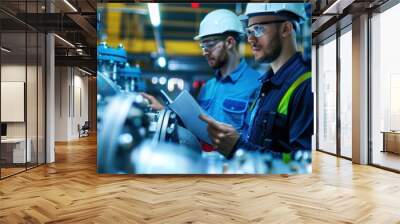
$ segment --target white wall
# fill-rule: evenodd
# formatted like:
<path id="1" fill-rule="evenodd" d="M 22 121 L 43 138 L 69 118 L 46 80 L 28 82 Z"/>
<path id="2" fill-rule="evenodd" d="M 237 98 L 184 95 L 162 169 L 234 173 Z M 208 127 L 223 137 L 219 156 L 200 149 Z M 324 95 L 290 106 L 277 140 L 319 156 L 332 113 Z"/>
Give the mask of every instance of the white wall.
<path id="1" fill-rule="evenodd" d="M 24 138 L 26 134 L 31 144 L 29 147 L 31 148 L 32 161 L 35 162 L 38 157 L 39 159 L 38 163 L 44 163 L 44 153 L 45 148 L 44 135 L 45 134 L 44 127 L 45 123 L 44 116 L 44 86 L 42 68 L 41 66 L 35 66 L 13 63 L 15 64 L 3 64 L 1 67 L 2 82 L 24 82 L 26 85 L 26 107 L 24 102 L 22 102 L 23 106 L 19 109 L 22 114 L 26 113 L 26 121 L 24 117 L 23 122 L 7 122 L 7 137 L 12 138 Z M 3 107 L 0 109 L 4 112 L 13 113 L 13 111 L 6 111 L 9 110 L 14 110 L 10 107 Z M 24 94 L 24 89 L 19 91 L 20 94 Z M 7 95 L 2 95 L 2 98 L 8 98 Z M 3 89 L 2 88 L 2 93 L 4 94 Z"/>
<path id="2" fill-rule="evenodd" d="M 68 115 L 69 117 L 68 110 L 68 102 L 69 98 L 68 93 L 68 87 L 70 83 L 68 73 L 68 67 L 56 67 L 55 70 L 55 141 L 64 141 L 68 140 Z"/>
<path id="3" fill-rule="evenodd" d="M 25 76 L 26 72 L 25 70 L 26 68 L 24 63 L 24 65 L 20 65 L 16 64 L 12 65 L 11 64 L 9 65 L 2 65 L 1 68 L 2 81 L 20 81 L 25 82 Z"/>
<path id="4" fill-rule="evenodd" d="M 1 68 L 1 80 L 4 81 L 12 81 L 25 82 L 26 69 L 25 64 L 23 65 L 14 64 L 10 64 L 8 65 L 2 65 Z M 7 122 L 7 136 L 10 137 L 25 137 L 25 122 Z M 1 108 L 1 110 L 5 110 L 8 108 Z M 29 67 L 28 70 L 30 70 Z"/>
<path id="5" fill-rule="evenodd" d="M 84 77 L 82 73 L 78 71 L 80 70 L 75 70 L 74 81 L 73 86 L 74 84 L 74 106 L 75 104 L 74 109 L 75 113 L 73 113 L 74 117 L 72 125 L 73 128 L 72 131 L 73 136 L 78 136 L 78 130 L 77 128 L 78 124 L 83 125 L 85 121 L 88 121 L 88 77 Z M 77 74 L 76 71 L 80 75 L 75 75 Z"/>
<path id="6" fill-rule="evenodd" d="M 2 107 L 1 114 L 1 122 L 25 122 L 24 114 L 25 90 L 25 82 L 7 82 L 1 81 L 1 109 Z M 36 104 L 35 107 L 36 109 Z"/>
<path id="7" fill-rule="evenodd" d="M 88 119 L 88 78 L 83 76 L 84 74 L 75 68 L 69 67 L 56 67 L 56 77 L 55 108 L 56 129 L 55 136 L 55 141 L 67 141 L 79 138 L 78 137 L 78 124 L 83 125 Z"/>

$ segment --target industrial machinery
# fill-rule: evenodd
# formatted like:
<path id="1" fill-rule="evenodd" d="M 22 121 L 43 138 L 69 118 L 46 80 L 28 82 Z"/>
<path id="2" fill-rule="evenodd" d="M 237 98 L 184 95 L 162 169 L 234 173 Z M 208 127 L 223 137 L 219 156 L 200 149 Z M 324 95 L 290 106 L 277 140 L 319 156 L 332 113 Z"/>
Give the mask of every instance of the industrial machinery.
<path id="1" fill-rule="evenodd" d="M 145 173 L 149 172 L 158 173 L 203 173 L 204 169 L 201 154 L 200 145 L 195 137 L 186 129 L 179 125 L 179 118 L 171 110 L 167 109 L 160 111 L 152 111 L 145 100 L 139 92 L 145 89 L 140 76 L 140 68 L 132 67 L 127 63 L 127 53 L 121 45 L 116 48 L 108 47 L 105 43 L 101 43 L 98 48 L 98 94 L 97 98 L 98 114 L 98 172 L 103 173 Z M 156 158 L 167 158 L 173 166 L 169 166 Z M 152 168 L 157 167 L 157 172 Z M 193 164 L 185 166 L 181 164 Z M 145 155 L 153 155 L 148 157 Z"/>

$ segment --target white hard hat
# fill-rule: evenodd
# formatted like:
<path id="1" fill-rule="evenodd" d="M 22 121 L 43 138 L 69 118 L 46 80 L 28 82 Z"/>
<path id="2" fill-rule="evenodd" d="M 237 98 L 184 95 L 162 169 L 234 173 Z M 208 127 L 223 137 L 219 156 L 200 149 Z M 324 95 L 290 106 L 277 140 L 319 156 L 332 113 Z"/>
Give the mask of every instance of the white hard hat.
<path id="1" fill-rule="evenodd" d="M 236 32 L 243 35 L 244 31 L 243 26 L 239 19 L 237 15 L 231 11 L 224 9 L 219 9 L 211 12 L 207 14 L 200 24 L 199 33 L 193 40 L 198 40 L 205 36 L 225 33 L 226 32 Z"/>
<path id="2" fill-rule="evenodd" d="M 288 12 L 293 14 L 298 18 L 294 18 L 299 22 L 302 18 L 303 20 L 306 18 L 305 5 L 304 3 L 248 3 L 246 9 L 245 14 L 246 18 L 252 17 L 253 16 L 265 14 L 276 15 L 281 13 Z"/>

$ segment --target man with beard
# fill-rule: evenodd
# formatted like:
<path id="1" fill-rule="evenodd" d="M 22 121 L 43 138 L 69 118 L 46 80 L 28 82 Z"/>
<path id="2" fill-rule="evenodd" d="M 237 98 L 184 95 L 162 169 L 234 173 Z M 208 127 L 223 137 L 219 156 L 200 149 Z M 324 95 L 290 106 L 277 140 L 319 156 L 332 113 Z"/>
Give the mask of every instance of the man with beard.
<path id="1" fill-rule="evenodd" d="M 249 107 L 252 101 L 254 101 L 256 92 L 260 85 L 259 78 L 260 74 L 249 66 L 240 56 L 238 47 L 239 47 L 240 38 L 244 33 L 243 26 L 237 15 L 230 11 L 225 9 L 218 9 L 207 14 L 200 24 L 199 33 L 194 39 L 199 40 L 203 55 L 212 69 L 216 70 L 215 75 L 212 79 L 208 80 L 201 90 L 198 97 L 198 101 L 200 105 L 210 116 L 219 121 L 230 124 L 240 132 L 246 125 L 245 118 Z M 154 97 L 147 94 L 143 94 L 144 97 L 150 100 L 152 108 L 158 110 L 163 109 L 163 105 L 158 102 Z M 206 151 L 211 149 L 207 147 Z"/>
<path id="2" fill-rule="evenodd" d="M 311 90 L 311 62 L 304 60 L 296 45 L 296 30 L 298 30 L 298 24 L 305 16 L 304 4 L 284 3 L 248 3 L 245 14 L 247 18 L 247 37 L 252 49 L 256 61 L 270 63 L 270 69 L 260 79 L 262 85 L 258 94 L 254 108 L 251 113 L 249 128 L 246 135 L 241 135 L 230 125 L 222 123 L 204 115 L 199 117 L 208 123 L 208 133 L 218 151 L 226 157 L 231 158 L 236 150 L 240 148 L 252 151 L 270 152 L 285 159 L 291 159 L 298 150 L 311 152 L 311 139 L 313 131 L 313 96 Z"/>

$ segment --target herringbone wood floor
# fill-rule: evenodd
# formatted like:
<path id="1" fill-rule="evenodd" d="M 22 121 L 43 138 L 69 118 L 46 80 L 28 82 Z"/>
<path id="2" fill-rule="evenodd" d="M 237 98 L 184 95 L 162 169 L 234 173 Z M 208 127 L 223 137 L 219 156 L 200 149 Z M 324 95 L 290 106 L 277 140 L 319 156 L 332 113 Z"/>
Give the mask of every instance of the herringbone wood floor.
<path id="1" fill-rule="evenodd" d="M 351 165 L 351 162 L 318 152 L 314 154 L 313 175 L 279 176 L 151 176 L 101 175 L 96 174 L 96 139 L 91 137 L 67 144 L 56 144 L 56 163 L 40 167 L 7 179 L 0 181 L 0 223 L 173 223 L 317 223 L 400 223 L 400 175 L 368 166 Z"/>

